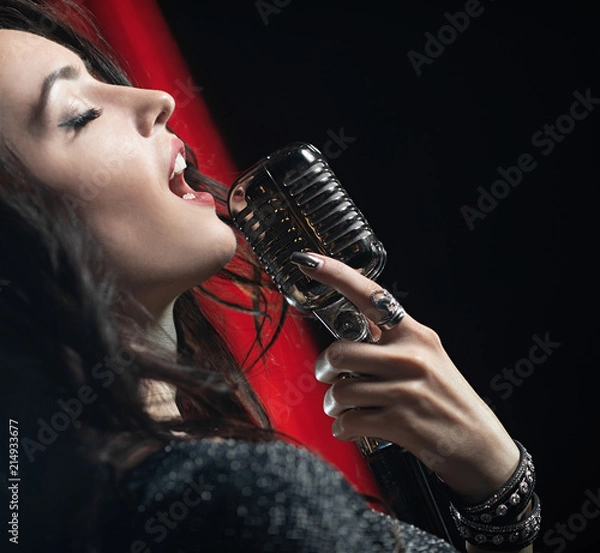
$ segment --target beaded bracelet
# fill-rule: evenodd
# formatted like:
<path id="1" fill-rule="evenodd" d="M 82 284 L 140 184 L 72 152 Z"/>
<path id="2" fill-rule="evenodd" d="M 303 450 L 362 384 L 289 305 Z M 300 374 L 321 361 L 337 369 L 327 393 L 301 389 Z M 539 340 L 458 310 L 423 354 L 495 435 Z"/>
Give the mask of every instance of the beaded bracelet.
<path id="1" fill-rule="evenodd" d="M 520 452 L 519 464 L 508 481 L 484 501 L 474 505 L 467 505 L 462 498 L 446 486 L 446 492 L 449 497 L 451 514 L 462 536 L 472 544 L 494 550 L 507 550 L 521 548 L 533 543 L 540 530 L 541 510 L 539 499 L 534 492 L 536 477 L 532 457 L 520 442 L 514 440 Z M 519 521 L 517 519 L 527 507 L 529 500 L 533 500 L 532 510 L 526 517 Z"/>

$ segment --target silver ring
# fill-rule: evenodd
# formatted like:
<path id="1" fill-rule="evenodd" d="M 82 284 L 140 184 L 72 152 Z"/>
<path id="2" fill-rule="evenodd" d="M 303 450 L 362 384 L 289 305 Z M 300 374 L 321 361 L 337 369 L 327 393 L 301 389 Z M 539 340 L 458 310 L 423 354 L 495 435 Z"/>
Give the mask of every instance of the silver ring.
<path id="1" fill-rule="evenodd" d="M 383 330 L 390 330 L 402 320 L 406 313 L 401 304 L 385 289 L 376 289 L 371 293 L 370 298 L 371 302 L 374 306 L 383 316 L 378 322 L 374 323 Z"/>

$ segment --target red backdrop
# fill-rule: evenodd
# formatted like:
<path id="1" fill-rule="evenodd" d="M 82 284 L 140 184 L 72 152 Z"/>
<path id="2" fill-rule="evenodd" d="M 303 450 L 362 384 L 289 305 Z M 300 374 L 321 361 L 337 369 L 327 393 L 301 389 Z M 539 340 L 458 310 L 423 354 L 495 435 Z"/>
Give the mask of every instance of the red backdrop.
<path id="1" fill-rule="evenodd" d="M 234 164 L 222 138 L 180 52 L 177 43 L 154 0 L 80 0 L 80 4 L 91 11 L 101 32 L 119 56 L 133 81 L 138 86 L 168 91 L 177 100 L 177 107 L 170 125 L 197 153 L 200 168 L 204 173 L 222 182 L 231 184 L 240 170 Z M 338 467 L 359 491 L 377 496 L 377 490 L 370 472 L 353 442 L 344 443 L 333 438 L 330 431 L 332 420 L 322 412 L 322 401 L 326 387 L 314 380 L 313 363 L 319 351 L 309 328 L 303 321 L 296 318 L 288 318 L 283 333 L 276 343 L 268 360 L 251 373 L 251 382 L 263 400 L 276 428 L 291 436 Z M 223 327 L 241 355 L 250 342 L 253 330 L 253 323 L 250 317 L 228 310 L 216 315 L 225 323 Z"/>

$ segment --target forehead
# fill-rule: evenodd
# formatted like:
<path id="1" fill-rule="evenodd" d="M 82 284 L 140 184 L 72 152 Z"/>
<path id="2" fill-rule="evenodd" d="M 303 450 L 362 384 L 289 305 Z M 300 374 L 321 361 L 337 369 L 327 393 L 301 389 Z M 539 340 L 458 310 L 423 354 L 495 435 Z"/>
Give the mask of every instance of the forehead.
<path id="1" fill-rule="evenodd" d="M 75 63 L 80 59 L 75 53 L 64 47 L 47 39 L 27 32 L 11 30 L 0 29 L 0 90 L 10 89 L 10 85 L 22 86 L 28 82 L 39 81 L 50 71 L 63 65 Z"/>
<path id="2" fill-rule="evenodd" d="M 55 42 L 34 34 L 22 31 L 4 29 L 0 29 L 0 63 L 1 73 L 13 66 L 23 65 L 22 70 L 27 71 L 33 63 L 34 65 L 51 62 L 54 58 L 67 58 L 70 60 L 78 59 L 77 55 L 68 49 Z"/>
<path id="3" fill-rule="evenodd" d="M 39 36 L 27 32 L 4 29 L 0 29 L 0 118 L 4 118 L 8 110 L 19 112 L 26 104 L 30 104 L 40 92 L 40 88 L 46 75 L 54 70 L 67 64 L 77 63 L 79 57 L 74 53 L 61 45 Z"/>

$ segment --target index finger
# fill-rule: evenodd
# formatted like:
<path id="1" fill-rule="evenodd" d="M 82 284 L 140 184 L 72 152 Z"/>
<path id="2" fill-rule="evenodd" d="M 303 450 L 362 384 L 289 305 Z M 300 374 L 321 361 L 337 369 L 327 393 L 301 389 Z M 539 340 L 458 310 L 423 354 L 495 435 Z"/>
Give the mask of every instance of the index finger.
<path id="1" fill-rule="evenodd" d="M 306 274 L 312 278 L 336 290 L 356 306 L 365 316 L 376 324 L 382 321 L 383 312 L 376 308 L 372 300 L 373 293 L 383 289 L 379 284 L 361 274 L 355 269 L 333 258 L 310 252 L 311 253 L 293 254 L 291 260 Z M 406 326 L 404 319 L 401 324 L 391 330 L 395 330 L 399 327 Z"/>

